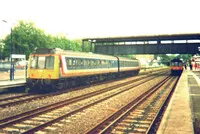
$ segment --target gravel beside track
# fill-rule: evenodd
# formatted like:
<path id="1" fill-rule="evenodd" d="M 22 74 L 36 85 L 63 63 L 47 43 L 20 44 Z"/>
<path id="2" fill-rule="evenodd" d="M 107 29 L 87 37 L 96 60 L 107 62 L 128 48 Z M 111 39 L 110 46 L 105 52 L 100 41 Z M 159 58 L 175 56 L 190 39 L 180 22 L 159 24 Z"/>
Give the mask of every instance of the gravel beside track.
<path id="1" fill-rule="evenodd" d="M 108 116 L 107 115 L 111 114 L 128 102 L 131 99 L 135 98 L 140 94 L 146 90 L 146 88 L 148 88 L 155 85 L 156 81 L 160 81 L 161 77 L 154 79 L 151 82 L 147 82 L 145 85 L 137 87 L 137 88 L 129 92 L 125 92 L 110 99 L 106 101 L 95 106 L 95 108 L 89 108 L 80 113 L 76 114 L 65 119 L 59 122 L 54 124 L 50 127 L 45 128 L 45 132 L 48 133 L 53 133 L 57 132 L 64 133 L 83 133 L 87 130 L 89 129 L 101 120 Z M 55 96 L 48 97 L 44 99 L 34 100 L 35 101 L 25 103 L 18 106 L 14 106 L 1 109 L 0 112 L 0 119 L 2 119 L 21 113 L 41 107 L 54 103 L 78 96 L 102 89 L 103 88 L 109 87 L 115 85 L 141 77 L 142 76 L 136 76 L 138 77 L 133 77 L 122 80 L 100 85 L 98 86 L 92 86 L 92 87 L 81 90 L 73 91 L 72 90 L 66 93 L 65 93 Z M 92 98 L 82 101 L 76 103 L 72 105 L 69 105 L 64 112 L 68 112 L 81 106 L 91 102 L 93 100 L 101 98 L 105 96 L 102 94 Z M 56 126 L 56 130 L 52 132 L 52 126 Z M 111 92 L 113 91 L 108 91 Z M 72 127 L 67 127 L 70 126 Z"/>
<path id="2" fill-rule="evenodd" d="M 8 94 L 1 94 L 0 96 L 0 100 L 12 97 L 20 96 L 25 94 L 27 93 L 16 93 L 18 94 L 14 93 L 10 93 Z"/>
<path id="3" fill-rule="evenodd" d="M 103 88 L 109 87 L 115 85 L 131 80 L 137 79 L 139 76 L 135 77 L 133 77 L 118 81 L 116 81 L 111 83 L 107 83 L 102 85 L 92 86 L 90 88 L 82 89 L 84 90 L 79 90 L 75 91 L 69 90 L 69 92 L 65 93 L 55 96 L 48 97 L 44 99 L 35 100 L 31 102 L 29 102 L 16 106 L 4 108 L 0 108 L 0 119 L 3 119 L 12 116 L 16 114 L 22 113 L 26 111 L 27 111 L 41 107 L 54 103 L 65 100 L 71 98 L 81 95 L 85 94 L 102 89 Z"/>
<path id="4" fill-rule="evenodd" d="M 126 104 L 131 100 L 135 99 L 136 97 L 140 95 L 147 90 L 148 90 L 149 87 L 153 87 L 156 83 L 160 82 L 161 79 L 164 79 L 164 75 L 160 77 L 149 81 L 143 85 L 136 88 L 134 88 L 131 90 L 123 93 L 105 101 L 85 110 L 80 113 L 76 114 L 64 119 L 59 122 L 54 124 L 50 127 L 48 127 L 43 131 L 41 132 L 51 133 L 53 134 L 54 133 L 73 134 L 82 134 L 101 121 L 114 112 L 115 112 L 120 108 Z M 55 131 L 52 132 L 53 127 L 54 128 L 56 128 Z"/>

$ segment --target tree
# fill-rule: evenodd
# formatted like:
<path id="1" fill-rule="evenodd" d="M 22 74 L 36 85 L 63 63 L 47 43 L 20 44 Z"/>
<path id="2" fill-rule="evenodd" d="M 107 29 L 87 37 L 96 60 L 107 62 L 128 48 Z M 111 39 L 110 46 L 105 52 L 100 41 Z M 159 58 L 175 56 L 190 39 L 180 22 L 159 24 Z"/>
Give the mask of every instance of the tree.
<path id="1" fill-rule="evenodd" d="M 181 54 L 176 57 L 180 59 L 181 59 L 185 62 L 190 60 L 192 58 L 192 54 Z"/>
<path id="2" fill-rule="evenodd" d="M 45 39 L 45 35 L 43 31 L 39 29 L 36 28 L 33 23 L 27 23 L 22 21 L 18 21 L 20 22 L 12 29 L 12 37 L 13 53 L 16 54 L 25 54 L 28 58 L 28 56 L 35 48 L 39 47 L 43 47 L 47 46 L 47 42 Z M 9 57 L 10 51 L 10 40 L 11 36 L 9 34 L 3 41 L 5 44 L 4 55 L 7 57 Z"/>
<path id="3" fill-rule="evenodd" d="M 77 40 L 73 41 L 71 41 L 64 36 L 53 36 L 49 34 L 45 34 L 44 31 L 35 27 L 34 23 L 30 22 L 19 21 L 19 22 L 16 26 L 12 28 L 12 38 L 13 50 L 13 54 L 25 54 L 28 59 L 29 54 L 35 50 L 37 48 L 60 48 L 66 50 L 81 51 L 81 46 Z M 10 40 L 11 36 L 9 35 L 1 42 L 5 43 L 4 52 L 3 54 L 4 58 L 7 57 L 9 57 L 10 53 Z"/>
<path id="4" fill-rule="evenodd" d="M 159 64 L 169 65 L 169 62 L 177 56 L 173 54 L 169 55 L 163 54 L 159 54 L 154 56 L 157 58 L 158 56 L 160 59 Z"/>

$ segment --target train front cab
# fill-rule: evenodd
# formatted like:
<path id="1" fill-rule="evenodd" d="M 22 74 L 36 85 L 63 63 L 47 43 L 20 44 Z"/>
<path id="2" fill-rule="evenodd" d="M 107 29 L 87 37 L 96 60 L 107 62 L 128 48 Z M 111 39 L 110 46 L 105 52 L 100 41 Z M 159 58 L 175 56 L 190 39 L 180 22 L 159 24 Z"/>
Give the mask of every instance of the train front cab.
<path id="1" fill-rule="evenodd" d="M 183 68 L 183 62 L 181 61 L 171 61 L 170 64 L 171 75 L 174 75 L 172 76 L 176 75 L 175 76 L 180 75 L 182 74 Z"/>
<path id="2" fill-rule="evenodd" d="M 59 59 L 58 55 L 52 54 L 32 54 L 29 59 L 28 74 L 27 83 L 27 87 L 32 89 L 35 88 L 34 90 L 40 90 L 42 87 L 42 90 L 48 90 L 48 88 L 54 88 L 51 86 L 56 86 L 59 76 Z"/>

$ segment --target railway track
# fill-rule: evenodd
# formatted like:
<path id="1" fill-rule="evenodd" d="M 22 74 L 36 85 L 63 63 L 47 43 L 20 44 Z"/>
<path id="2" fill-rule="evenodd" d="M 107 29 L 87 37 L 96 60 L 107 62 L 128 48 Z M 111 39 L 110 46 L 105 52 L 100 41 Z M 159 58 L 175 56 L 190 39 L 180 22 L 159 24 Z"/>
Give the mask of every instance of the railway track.
<path id="1" fill-rule="evenodd" d="M 63 90 L 65 91 L 60 91 L 53 93 L 45 94 L 41 95 L 33 94 L 27 94 L 19 95 L 11 97 L 4 98 L 0 99 L 0 108 L 8 107 L 10 106 L 19 105 L 19 104 L 28 102 L 40 99 L 43 99 L 49 97 L 54 96 L 65 93 L 69 92 L 69 90 Z M 80 87 L 72 89 L 73 91 L 76 90 L 80 90 L 84 88 L 90 87 L 91 85 L 88 86 Z M 141 80 L 142 79 L 146 77 L 147 76 L 142 76 L 137 79 L 132 81 L 132 82 Z M 165 73 L 165 70 L 164 72 L 163 71 L 159 72 L 153 75 L 163 75 L 161 74 Z M 124 85 L 130 83 L 128 82 L 126 83 L 124 83 Z M 94 86 L 98 84 L 93 84 L 93 86 Z M 103 83 L 99 83 L 102 84 L 106 82 L 101 82 Z"/>
<path id="2" fill-rule="evenodd" d="M 50 105 L 33 110 L 29 111 L 10 117 L 0 120 L 0 129 L 3 129 L 2 133 L 12 132 L 15 131 L 21 133 L 32 133 L 42 129 L 67 117 L 74 114 L 79 112 L 105 100 L 112 97 L 124 92 L 134 87 L 138 86 L 142 84 L 146 81 L 151 80 L 158 77 L 159 76 L 153 76 L 146 79 L 142 77 L 138 83 L 136 83 L 133 81 L 126 82 L 119 85 L 112 86 L 101 90 L 73 98 L 60 102 Z M 71 111 L 70 107 L 68 106 L 73 104 L 71 103 L 78 103 L 92 97 L 99 95 L 101 95 L 106 92 L 111 92 L 113 88 L 114 89 L 122 87 L 125 89 L 121 90 L 121 89 L 112 93 L 107 94 L 106 97 L 99 97 L 101 98 L 94 101 L 87 101 L 90 103 L 82 106 L 79 105 L 81 104 L 76 104 L 76 105 L 72 107 L 79 107 L 76 109 Z"/>
<path id="3" fill-rule="evenodd" d="M 10 106 L 15 105 L 22 103 L 24 103 L 28 101 L 34 100 L 35 99 L 43 97 L 42 96 L 30 94 L 24 94 L 20 95 L 17 95 L 12 97 L 8 97 L 6 98 L 0 99 L 0 108 L 2 108 Z"/>
<path id="4" fill-rule="evenodd" d="M 100 134 L 103 133 L 156 133 L 157 128 L 156 124 L 158 120 L 159 120 L 165 105 L 171 94 L 178 80 L 178 78 L 174 78 L 168 77 L 163 82 L 152 88 L 152 89 L 145 93 L 135 100 L 134 100 L 107 118 L 91 129 L 85 133 L 89 134 L 98 133 Z"/>

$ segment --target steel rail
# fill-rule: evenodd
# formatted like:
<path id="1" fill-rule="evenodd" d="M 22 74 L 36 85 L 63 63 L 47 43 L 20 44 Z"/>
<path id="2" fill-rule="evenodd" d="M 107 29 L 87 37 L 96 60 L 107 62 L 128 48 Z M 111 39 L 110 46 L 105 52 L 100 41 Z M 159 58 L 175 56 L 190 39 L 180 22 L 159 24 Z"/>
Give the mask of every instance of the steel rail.
<path id="1" fill-rule="evenodd" d="M 162 116 L 163 111 L 164 113 L 165 107 L 170 100 L 170 96 L 171 97 L 173 93 L 180 78 L 180 76 L 176 81 L 171 90 L 167 95 L 167 96 L 161 105 L 161 106 L 158 111 L 150 126 L 146 132 L 146 134 L 156 133 L 155 132 L 156 129 L 157 131 L 157 127 L 155 127 L 157 122 L 158 122 L 158 121 Z"/>
<path id="2" fill-rule="evenodd" d="M 0 120 L 0 129 L 11 125 L 24 120 L 35 116 L 39 114 L 42 114 L 51 110 L 53 110 L 70 104 L 73 103 L 86 99 L 89 99 L 87 98 L 96 95 L 98 95 L 111 90 L 117 88 L 121 87 L 119 86 L 124 86 L 128 84 L 133 84 L 133 81 L 136 81 L 134 80 L 132 81 L 131 81 L 123 83 L 109 87 L 93 92 L 86 94 L 74 97 L 75 98 L 66 99 L 68 100 L 63 100 L 63 101 L 52 104 L 39 108 L 32 110 L 10 117 Z M 156 78 L 156 76 L 152 76 L 152 77 L 147 78 L 147 80 L 152 80 L 150 79 Z M 136 85 L 132 85 L 135 86 L 145 83 L 143 82 L 140 83 Z M 142 80 L 145 78 L 143 78 L 143 77 L 136 80 L 140 81 L 138 80 Z"/>
<path id="3" fill-rule="evenodd" d="M 135 99 L 131 102 L 126 105 L 116 112 L 111 115 L 100 123 L 98 124 L 94 127 L 88 131 L 87 130 L 86 134 L 101 133 L 101 134 L 106 133 L 106 131 L 112 127 L 115 123 L 123 117 L 128 114 L 130 110 L 131 110 L 137 106 L 144 100 L 160 87 L 167 81 L 171 78 L 169 77 L 168 77 L 163 80 L 163 81 L 151 88 L 147 91 L 142 94 L 142 95 Z M 109 121 L 109 125 L 108 123 Z M 119 115 L 121 116 L 118 116 Z"/>
<path id="4" fill-rule="evenodd" d="M 118 92 L 108 96 L 102 99 L 98 100 L 97 101 L 92 103 L 85 106 L 82 106 L 82 107 L 71 112 L 57 118 L 46 122 L 47 123 L 42 123 L 44 124 L 40 125 L 28 130 L 28 131 L 23 132 L 23 134 L 31 134 L 38 131 L 39 130 L 40 130 L 54 123 L 56 123 L 56 122 L 61 120 L 71 115 L 79 112 L 82 111 L 87 108 L 93 106 L 98 103 L 99 103 L 108 99 L 124 92 L 128 90 L 134 88 L 132 87 L 136 87 L 137 86 L 135 85 L 133 86 L 126 87 L 125 89 L 124 89 Z M 144 84 L 144 82 L 141 82 L 141 83 L 137 85 L 138 86 L 142 84 Z"/>

